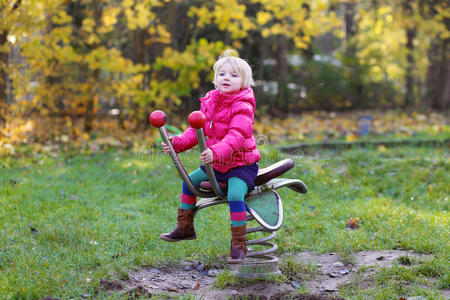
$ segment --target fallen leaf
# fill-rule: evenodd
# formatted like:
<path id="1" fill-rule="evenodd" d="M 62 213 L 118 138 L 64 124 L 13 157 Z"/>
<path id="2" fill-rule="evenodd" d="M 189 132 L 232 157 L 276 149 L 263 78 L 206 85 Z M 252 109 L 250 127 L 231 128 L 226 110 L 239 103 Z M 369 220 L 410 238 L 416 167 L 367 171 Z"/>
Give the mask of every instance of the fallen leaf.
<path id="1" fill-rule="evenodd" d="M 357 218 L 351 218 L 346 221 L 346 228 L 351 229 L 356 229 L 360 228 L 359 221 L 359 219 Z"/>
<path id="2" fill-rule="evenodd" d="M 29 226 L 32 233 L 32 234 L 36 234 L 39 233 L 39 230 L 30 225 L 31 226 Z"/>
<path id="3" fill-rule="evenodd" d="M 380 145 L 379 147 L 378 145 L 378 151 L 383 152 L 387 151 L 386 150 L 386 147 L 384 145 Z"/>
<path id="4" fill-rule="evenodd" d="M 358 139 L 358 135 L 352 133 L 347 135 L 346 136 L 345 138 L 347 142 L 353 142 L 357 140 Z"/>

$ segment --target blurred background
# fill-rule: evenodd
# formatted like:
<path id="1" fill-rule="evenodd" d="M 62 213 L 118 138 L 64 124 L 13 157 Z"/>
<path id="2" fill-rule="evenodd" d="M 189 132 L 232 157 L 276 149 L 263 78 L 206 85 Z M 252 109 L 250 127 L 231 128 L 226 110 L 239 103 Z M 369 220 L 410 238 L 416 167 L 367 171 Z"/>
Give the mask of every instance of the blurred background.
<path id="1" fill-rule="evenodd" d="M 11 154 L 17 144 L 82 142 L 115 136 L 116 140 L 103 142 L 128 144 L 148 138 L 148 114 L 155 109 L 165 110 L 175 131 L 185 128 L 188 113 L 199 108 L 198 98 L 214 87 L 212 66 L 224 49 L 233 48 L 252 66 L 256 83 L 257 112 L 255 130 L 272 141 L 298 142 L 308 140 L 343 139 L 352 141 L 370 133 L 383 134 L 398 132 L 409 136 L 423 132 L 448 135 L 448 112 L 450 105 L 450 7 L 446 0 L 349 0 L 345 1 L 325 0 L 312 1 L 290 0 L 184 0 L 0 0 L 0 148 Z"/>

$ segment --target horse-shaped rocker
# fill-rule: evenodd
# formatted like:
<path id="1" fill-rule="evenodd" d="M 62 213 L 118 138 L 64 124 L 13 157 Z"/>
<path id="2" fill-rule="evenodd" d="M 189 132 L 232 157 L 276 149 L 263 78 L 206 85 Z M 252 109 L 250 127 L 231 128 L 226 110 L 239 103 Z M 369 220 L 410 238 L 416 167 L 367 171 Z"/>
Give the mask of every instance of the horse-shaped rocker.
<path id="1" fill-rule="evenodd" d="M 261 238 L 247 241 L 249 251 L 243 263 L 229 266 L 234 269 L 236 275 L 247 278 L 265 277 L 282 273 L 278 269 L 279 258 L 272 254 L 278 248 L 276 244 L 270 241 L 276 237 L 276 231 L 281 227 L 283 220 L 283 207 L 281 199 L 276 190 L 283 187 L 287 187 L 296 192 L 303 194 L 307 193 L 307 187 L 300 179 L 277 178 L 294 167 L 294 161 L 288 158 L 259 170 L 255 182 L 255 189 L 247 193 L 244 200 L 247 212 L 247 221 L 255 220 L 260 225 L 256 227 L 247 227 L 247 234 L 259 232 L 269 233 Z M 226 193 L 227 189 L 227 183 L 217 181 L 211 164 L 205 164 L 205 168 L 209 181 L 205 181 L 200 184 L 200 188 L 196 188 L 191 181 L 186 171 L 172 145 L 169 141 L 168 133 L 165 127 L 167 120 L 165 113 L 159 110 L 152 112 L 149 118 L 151 124 L 158 129 L 163 140 L 170 148 L 169 154 L 179 174 L 186 185 L 191 192 L 201 198 L 196 205 L 194 215 L 204 208 L 227 203 Z M 207 149 L 203 129 L 205 122 L 205 117 L 201 111 L 193 111 L 188 118 L 190 126 L 196 129 L 197 137 L 201 152 Z M 258 250 L 253 248 L 263 248 Z"/>

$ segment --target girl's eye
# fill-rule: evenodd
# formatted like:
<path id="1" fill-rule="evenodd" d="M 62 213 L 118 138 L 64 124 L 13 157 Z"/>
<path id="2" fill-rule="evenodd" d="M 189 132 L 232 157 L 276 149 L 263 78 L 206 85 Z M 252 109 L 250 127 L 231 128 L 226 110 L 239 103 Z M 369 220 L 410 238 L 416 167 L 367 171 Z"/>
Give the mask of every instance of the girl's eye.
<path id="1" fill-rule="evenodd" d="M 232 77 L 238 77 L 238 75 L 236 74 L 232 74 Z"/>

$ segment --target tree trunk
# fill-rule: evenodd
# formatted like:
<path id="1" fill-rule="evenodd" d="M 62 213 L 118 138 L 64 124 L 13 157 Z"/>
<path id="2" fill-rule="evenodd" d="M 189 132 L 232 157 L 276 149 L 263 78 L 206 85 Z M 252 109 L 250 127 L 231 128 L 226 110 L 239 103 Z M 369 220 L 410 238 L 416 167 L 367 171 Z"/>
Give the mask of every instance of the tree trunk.
<path id="1" fill-rule="evenodd" d="M 302 50 L 302 56 L 303 56 L 308 60 L 312 60 L 312 59 L 314 55 L 313 42 L 314 44 L 314 37 L 311 36 L 311 42 L 309 43 L 307 48 Z M 307 3 L 303 3 L 302 6 L 306 11 L 306 13 L 305 20 L 309 20 L 311 16 L 310 15 L 311 9 L 310 4 Z M 302 34 L 303 36 L 303 31 Z"/>
<path id="2" fill-rule="evenodd" d="M 442 53 L 442 57 L 441 61 L 442 61 L 440 72 L 441 75 L 440 78 L 442 84 L 441 87 L 440 92 L 437 99 L 435 107 L 437 109 L 450 109 L 450 61 L 448 53 L 449 51 L 449 43 L 450 39 L 443 40 Z"/>
<path id="3" fill-rule="evenodd" d="M 432 43 L 428 53 L 429 64 L 426 81 L 426 91 L 425 102 L 426 106 L 435 109 L 440 109 L 445 110 L 450 109 L 450 61 L 448 53 L 449 51 L 449 45 L 450 39 L 449 38 L 442 40 L 440 39 Z M 447 29 L 450 30 L 450 18 L 445 18 L 444 23 Z M 432 8 L 431 13 L 432 17 L 436 17 L 437 11 Z"/>
<path id="4" fill-rule="evenodd" d="M 92 88 L 92 92 L 87 101 L 86 112 L 84 126 L 84 131 L 88 133 L 92 132 L 93 126 L 95 103 L 95 97 L 97 96 L 100 83 L 100 70 L 96 68 L 93 72 L 93 79 L 94 85 Z M 96 22 L 93 31 L 94 34 L 97 34 L 99 25 L 100 25 L 103 9 L 102 2 L 93 0 L 94 19 Z M 91 49 L 95 49 L 98 45 L 92 45 Z"/>
<path id="5" fill-rule="evenodd" d="M 276 71 L 275 71 L 278 84 L 278 93 L 276 102 L 278 103 L 277 107 L 287 113 L 287 106 L 289 102 L 289 93 L 287 88 L 288 80 L 289 63 L 288 60 L 288 42 L 285 36 L 280 36 L 279 41 L 277 46 L 276 57 L 277 63 L 276 67 Z"/>
<path id="6" fill-rule="evenodd" d="M 428 54 L 430 62 L 427 75 L 426 84 L 426 105 L 431 108 L 436 109 L 441 109 L 445 110 L 450 108 L 450 61 L 447 54 L 448 50 L 448 40 L 444 40 L 439 43 L 433 44 Z"/>
<path id="7" fill-rule="evenodd" d="M 354 16 L 355 18 L 355 2 L 351 1 L 349 2 L 344 3 L 344 10 L 345 28 L 346 38 L 347 42 L 351 40 L 351 38 L 355 35 L 357 31 L 357 27 L 355 23 Z"/>
<path id="8" fill-rule="evenodd" d="M 363 93 L 364 87 L 361 81 L 360 72 L 361 68 L 359 62 L 356 57 L 357 49 L 355 42 L 354 43 L 353 38 L 357 33 L 358 29 L 358 25 L 355 21 L 355 16 L 356 2 L 352 0 L 344 4 L 345 38 L 346 40 L 346 44 L 345 55 L 348 61 L 347 66 L 351 75 L 350 84 L 352 87 L 352 91 L 349 96 L 346 102 L 349 102 L 352 107 L 356 106 L 363 102 Z M 343 104 L 347 106 L 347 103 Z"/>
<path id="9" fill-rule="evenodd" d="M 416 30 L 409 28 L 406 30 L 407 38 L 407 42 L 406 46 L 408 50 L 407 57 L 406 79 L 405 77 L 406 87 L 405 102 L 404 104 L 406 108 L 416 103 L 416 99 L 414 91 L 414 86 L 416 81 L 414 74 L 415 64 L 415 60 L 413 55 L 414 47 L 413 41 L 416 35 Z"/>
<path id="10" fill-rule="evenodd" d="M 416 99 L 414 91 L 414 87 L 416 80 L 414 74 L 415 65 L 414 52 L 415 47 L 413 43 L 417 33 L 415 28 L 407 27 L 406 32 L 407 40 L 406 47 L 408 51 L 407 54 L 407 64 L 405 82 L 406 86 L 406 92 L 404 102 L 404 106 L 407 107 L 414 105 L 416 103 Z M 413 9 L 412 5 L 411 0 L 406 0 L 403 7 L 405 12 L 405 16 L 409 17 L 413 15 Z"/>
<path id="11" fill-rule="evenodd" d="M 8 53 L 6 52 L 1 51 L 0 54 L 0 117 L 2 117 L 4 112 L 3 109 L 6 107 L 7 103 L 7 87 L 8 75 L 6 71 L 6 70 L 8 63 Z M 4 45 L 7 44 L 7 40 L 8 32 L 9 31 L 5 30 L 0 33 L 0 45 Z"/>
<path id="12" fill-rule="evenodd" d="M 436 42 L 432 42 L 430 48 L 428 51 L 428 56 L 429 64 L 427 72 L 426 83 L 426 88 L 425 101 L 424 105 L 431 108 L 435 108 L 437 100 L 439 97 L 441 86 L 440 78 L 441 76 L 441 70 L 442 66 L 440 53 L 441 49 L 441 45 Z"/>
<path id="13" fill-rule="evenodd" d="M 1 51 L 0 54 L 0 127 L 7 122 L 5 118 L 7 111 L 7 83 L 9 78 L 6 70 L 8 63 L 8 52 Z M 8 43 L 7 38 L 9 33 L 9 29 L 8 28 L 1 30 L 0 37 L 0 46 L 6 45 Z M 11 14 L 20 7 L 22 0 L 16 0 L 12 6 L 10 13 Z"/>

